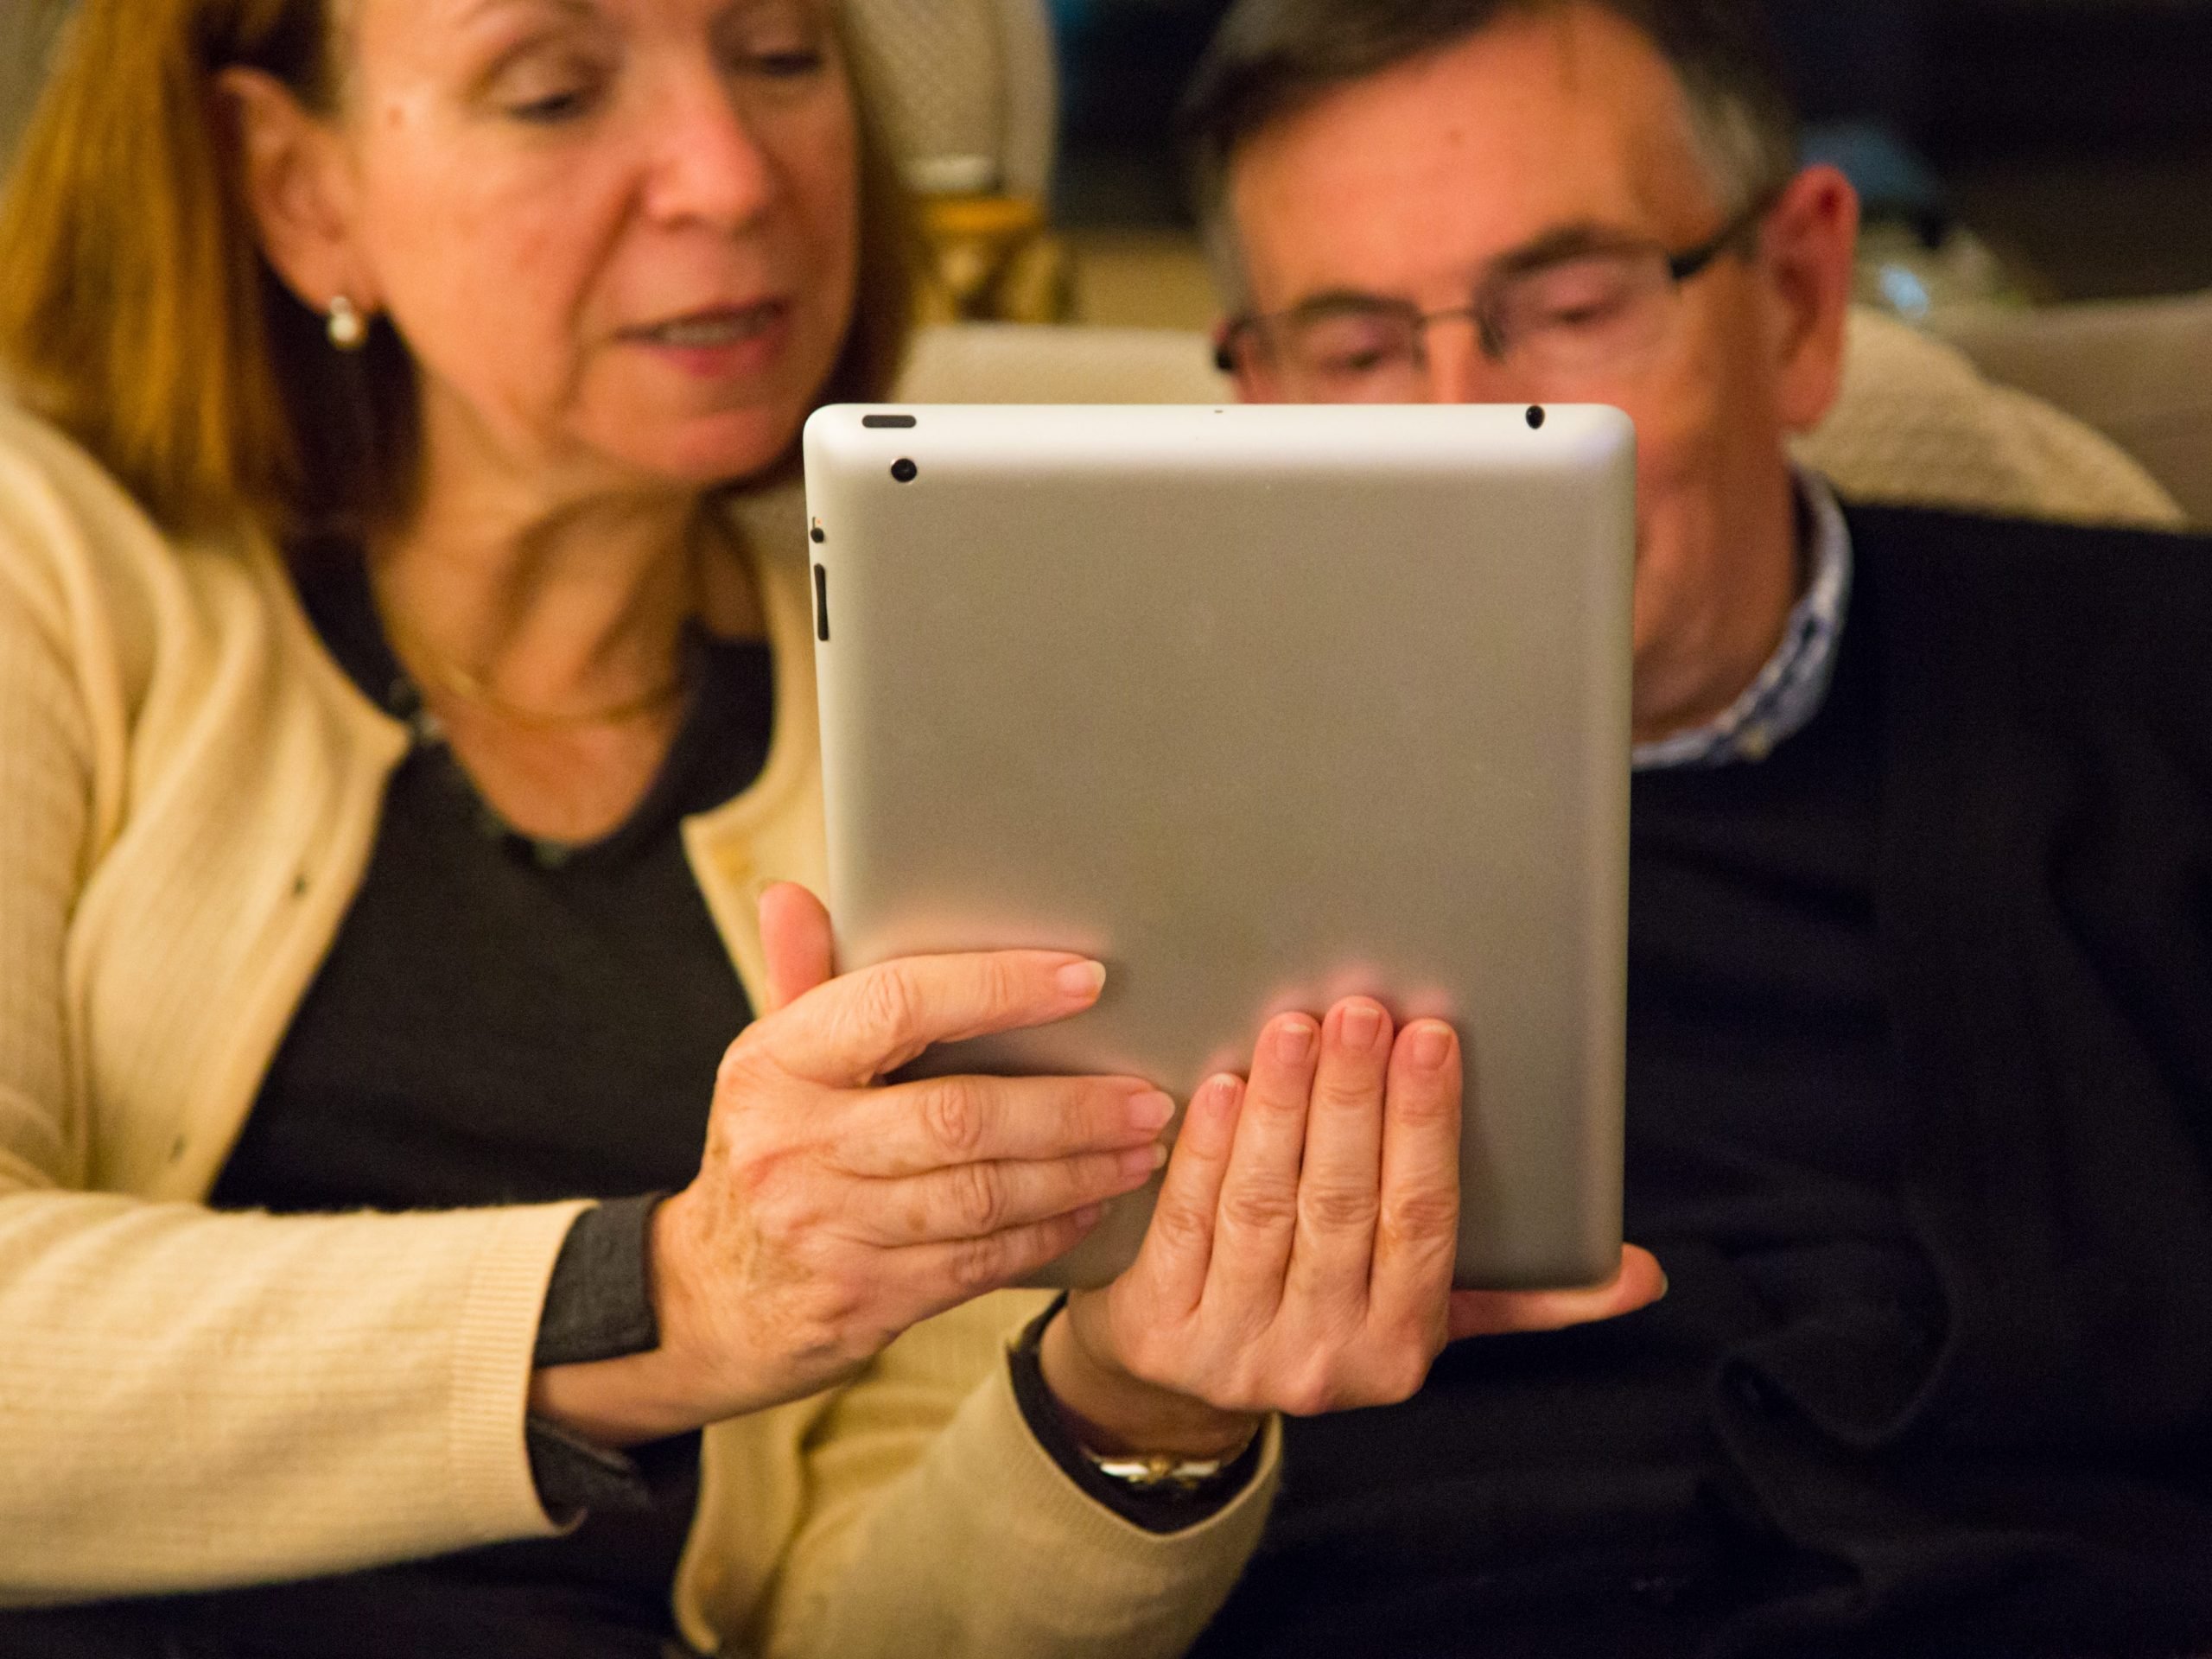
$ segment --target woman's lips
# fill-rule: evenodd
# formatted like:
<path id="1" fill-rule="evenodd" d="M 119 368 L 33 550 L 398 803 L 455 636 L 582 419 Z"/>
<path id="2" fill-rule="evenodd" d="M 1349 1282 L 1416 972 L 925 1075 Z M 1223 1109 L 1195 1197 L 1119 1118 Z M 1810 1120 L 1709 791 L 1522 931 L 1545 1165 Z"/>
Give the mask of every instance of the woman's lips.
<path id="1" fill-rule="evenodd" d="M 702 378 L 719 378 L 766 369 L 780 353 L 789 329 L 789 308 L 779 300 L 743 306 L 706 309 L 625 333 L 625 338 L 688 373 Z"/>

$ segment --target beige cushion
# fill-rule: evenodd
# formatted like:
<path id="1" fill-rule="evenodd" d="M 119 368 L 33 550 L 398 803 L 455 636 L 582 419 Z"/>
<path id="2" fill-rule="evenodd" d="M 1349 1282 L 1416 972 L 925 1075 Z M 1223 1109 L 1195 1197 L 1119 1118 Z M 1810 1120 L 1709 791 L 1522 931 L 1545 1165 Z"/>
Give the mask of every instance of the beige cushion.
<path id="1" fill-rule="evenodd" d="M 2180 508 L 2139 463 L 2093 429 L 2025 392 L 1987 380 L 1961 353 L 1879 314 L 1862 311 L 1853 315 L 1843 393 L 1825 424 L 1795 447 L 1800 458 L 1828 475 L 1845 495 L 1860 499 L 1958 507 L 1993 513 L 2090 522 L 2171 526 L 2183 522 Z"/>
<path id="2" fill-rule="evenodd" d="M 2032 397 L 1986 382 L 1960 352 L 1870 312 L 1853 315 L 1845 391 L 1830 419 L 1798 449 L 1854 499 L 1948 505 L 1987 512 L 2094 522 L 2176 524 L 2181 512 L 2149 475 L 2107 439 Z M 966 325 L 924 332 L 899 391 L 908 401 L 1001 403 L 1211 403 L 1232 398 L 1203 335 L 1182 331 Z"/>
<path id="3" fill-rule="evenodd" d="M 898 391 L 906 401 L 992 404 L 1202 404 L 1234 400 L 1227 382 L 1211 365 L 1211 346 L 1202 334 L 1180 330 L 975 323 L 927 328 L 918 335 Z"/>
<path id="4" fill-rule="evenodd" d="M 2075 304 L 2032 310 L 1985 308 L 1945 313 L 1937 326 L 1944 335 L 1966 351 L 1985 374 L 2056 404 L 2112 438 L 2147 468 L 2197 524 L 2212 525 L 2212 291 L 2177 297 Z"/>
<path id="5" fill-rule="evenodd" d="M 921 189 L 931 192 L 1004 194 L 1040 200 L 1048 194 L 1058 130 L 1058 88 L 1052 27 L 1045 0 L 844 0 L 844 9 L 872 70 L 869 90 L 880 102 L 884 125 Z"/>

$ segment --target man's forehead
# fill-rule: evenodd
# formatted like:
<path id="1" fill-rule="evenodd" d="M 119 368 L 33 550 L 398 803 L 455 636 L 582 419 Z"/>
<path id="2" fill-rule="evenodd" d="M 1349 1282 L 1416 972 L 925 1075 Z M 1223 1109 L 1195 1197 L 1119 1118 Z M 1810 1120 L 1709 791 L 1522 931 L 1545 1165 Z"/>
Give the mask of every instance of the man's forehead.
<path id="1" fill-rule="evenodd" d="M 1592 6 L 1567 6 L 1510 17 L 1458 45 L 1335 90 L 1264 129 L 1239 148 L 1231 173 L 1231 202 L 1255 300 L 1271 311 L 1317 292 L 1349 288 L 1437 302 L 1493 262 L 1571 230 L 1675 241 L 1707 233 L 1719 204 L 1680 87 L 1659 52 L 1629 25 Z"/>

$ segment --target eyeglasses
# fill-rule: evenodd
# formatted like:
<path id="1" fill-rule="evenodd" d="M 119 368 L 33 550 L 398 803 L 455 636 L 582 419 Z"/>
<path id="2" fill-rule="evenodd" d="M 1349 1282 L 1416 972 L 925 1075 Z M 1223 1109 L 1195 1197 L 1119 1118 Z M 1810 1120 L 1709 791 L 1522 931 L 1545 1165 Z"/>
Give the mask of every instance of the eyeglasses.
<path id="1" fill-rule="evenodd" d="M 1408 302 L 1358 294 L 1325 295 L 1279 315 L 1236 318 L 1225 331 L 1216 359 L 1224 373 L 1243 372 L 1294 400 L 1333 403 L 1397 403 L 1421 401 L 1426 391 L 1427 330 L 1440 321 L 1471 320 L 1484 354 L 1494 363 L 1519 369 L 1541 385 L 1562 387 L 1633 366 L 1665 337 L 1681 286 L 1700 274 L 1763 219 L 1779 195 L 1765 191 L 1709 240 L 1680 252 L 1653 243 L 1624 243 L 1510 260 L 1485 280 L 1471 305 L 1425 314 Z"/>

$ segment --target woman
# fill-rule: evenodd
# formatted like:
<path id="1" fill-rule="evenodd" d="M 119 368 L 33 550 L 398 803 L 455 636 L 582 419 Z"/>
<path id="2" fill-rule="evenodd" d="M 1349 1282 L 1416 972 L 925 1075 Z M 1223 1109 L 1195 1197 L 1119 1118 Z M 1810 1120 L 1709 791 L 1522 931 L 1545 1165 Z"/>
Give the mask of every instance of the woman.
<path id="1" fill-rule="evenodd" d="M 864 137 L 831 15 L 817 0 L 87 0 L 30 135 L 1 228 L 0 346 L 29 414 L 0 414 L 0 1598 L 49 1609 L 16 1628 L 91 1651 L 655 1652 L 664 1640 L 786 1652 L 1173 1652 L 1204 1622 L 1255 1538 L 1274 1473 L 1265 1414 L 1403 1397 L 1447 1334 L 1618 1312 L 1656 1293 L 1649 1262 L 1587 1297 L 1448 1299 L 1459 1068 L 1451 1031 L 1355 1001 L 1263 1033 L 1249 1079 L 1218 1078 L 1192 1103 L 1142 1259 L 1114 1287 L 1052 1310 L 1036 1297 L 976 1299 L 1057 1254 L 1158 1166 L 1170 1103 L 1135 1079 L 874 1083 L 931 1041 L 1067 1016 L 1097 995 L 1097 964 L 1039 951 L 917 961 L 834 977 L 818 886 L 819 804 L 791 442 L 814 402 L 880 388 L 904 332 L 896 196 Z"/>

